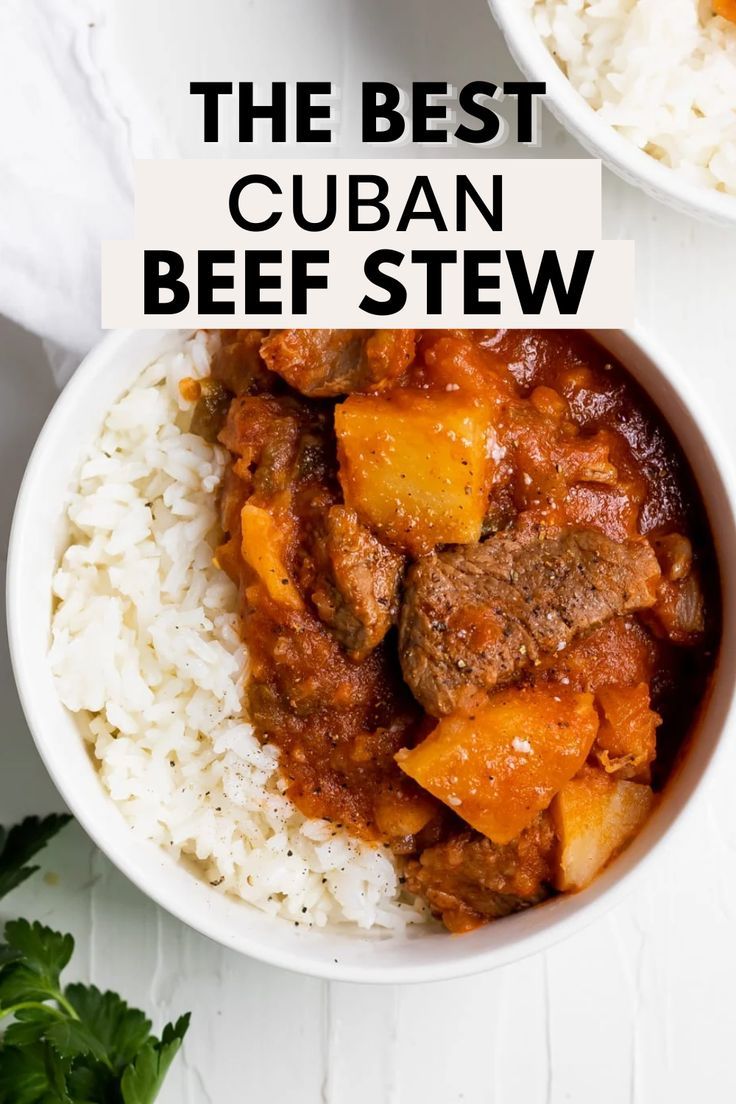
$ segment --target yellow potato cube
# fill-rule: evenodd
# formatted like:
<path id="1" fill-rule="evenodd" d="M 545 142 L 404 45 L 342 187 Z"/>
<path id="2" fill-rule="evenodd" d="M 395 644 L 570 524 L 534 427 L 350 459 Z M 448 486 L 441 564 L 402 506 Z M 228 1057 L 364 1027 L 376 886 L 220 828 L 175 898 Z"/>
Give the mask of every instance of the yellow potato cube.
<path id="1" fill-rule="evenodd" d="M 556 792 L 580 770 L 597 733 L 598 719 L 591 694 L 575 692 L 566 687 L 551 685 L 537 688 L 504 690 L 493 695 L 486 706 L 467 716 L 457 714 L 443 718 L 429 736 L 414 749 L 401 751 L 395 756 L 401 768 L 419 784 L 451 808 L 471 826 L 497 843 L 507 843 L 532 823 L 539 812 L 548 807 Z"/>
<path id="2" fill-rule="evenodd" d="M 362 521 L 392 544 L 419 556 L 439 544 L 475 542 L 479 538 L 486 507 L 492 463 L 490 456 L 491 407 L 485 400 L 458 391 L 440 392 L 396 390 L 379 395 L 352 395 L 334 410 L 340 465 L 340 479 L 346 504 L 356 510 Z"/>
<path id="3" fill-rule="evenodd" d="M 550 809 L 560 843 L 559 865 L 556 880 L 559 890 L 578 890 L 588 885 L 609 860 L 627 844 L 639 830 L 651 812 L 656 799 L 649 785 L 617 780 L 599 770 L 587 767 L 580 775 L 566 784 L 556 796 Z"/>
<path id="4" fill-rule="evenodd" d="M 286 541 L 286 520 L 282 523 L 267 510 L 248 502 L 241 509 L 242 556 L 258 576 L 272 599 L 279 604 L 299 610 L 303 605 L 300 595 L 289 576 L 284 560 Z"/>

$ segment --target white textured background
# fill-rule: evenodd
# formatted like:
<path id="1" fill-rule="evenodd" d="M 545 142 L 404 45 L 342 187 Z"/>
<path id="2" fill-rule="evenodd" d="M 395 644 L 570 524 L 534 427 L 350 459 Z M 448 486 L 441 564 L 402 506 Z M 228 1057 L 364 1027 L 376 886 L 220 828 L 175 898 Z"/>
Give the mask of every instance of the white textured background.
<path id="1" fill-rule="evenodd" d="M 667 848 L 654 880 L 594 927 L 545 954 L 475 979 L 413 988 L 360 988 L 299 978 L 223 951 L 157 909 L 119 875 L 74 826 L 50 848 L 43 865 L 60 876 L 57 884 L 37 879 L 5 902 L 2 910 L 41 918 L 76 932 L 78 976 L 119 990 L 152 1012 L 158 1024 L 190 1007 L 194 1025 L 162 1095 L 163 1104 L 539 1104 L 724 1103 L 736 1100 L 736 814 L 735 748 Z M 333 79 L 344 88 L 340 153 L 357 155 L 355 90 L 362 79 L 445 79 L 457 85 L 471 78 L 509 79 L 515 73 L 482 0 L 108 0 L 99 0 L 96 27 L 80 16 L 80 35 L 94 36 L 95 56 L 139 155 L 194 155 L 213 152 L 197 142 L 198 116 L 186 92 L 191 79 Z M 677 216 L 606 174 L 604 227 L 607 236 L 634 237 L 638 251 L 638 314 L 690 370 L 736 451 L 733 410 L 736 393 L 736 234 Z M 0 325 L 0 518 L 4 548 L 12 504 L 24 462 L 54 394 L 39 341 L 7 323 Z M 22 722 L 4 644 L 0 660 L 0 822 L 60 806 Z M 546 117 L 542 155 L 578 155 L 577 147 Z M 221 152 L 237 155 L 234 143 Z"/>

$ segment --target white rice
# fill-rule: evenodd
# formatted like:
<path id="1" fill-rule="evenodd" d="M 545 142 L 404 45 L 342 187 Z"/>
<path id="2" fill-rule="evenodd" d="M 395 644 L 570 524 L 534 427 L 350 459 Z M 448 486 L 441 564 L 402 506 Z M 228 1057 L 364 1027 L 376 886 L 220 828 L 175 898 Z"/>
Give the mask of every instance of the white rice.
<path id="1" fill-rule="evenodd" d="M 200 333 L 143 371 L 136 384 L 112 407 L 67 504 L 71 540 L 53 582 L 57 603 L 53 617 L 50 661 L 60 698 L 69 709 L 87 717 L 86 731 L 104 784 L 137 834 L 194 863 L 208 882 L 266 912 L 303 925 L 349 924 L 395 930 L 427 918 L 424 909 L 403 895 L 396 866 L 388 851 L 355 840 L 325 821 L 305 819 L 284 795 L 276 748 L 261 745 L 243 715 L 243 688 L 248 660 L 237 630 L 237 589 L 211 561 L 217 528 L 216 493 L 226 461 L 222 450 L 187 432 L 190 412 L 178 389 L 182 378 L 206 376 L 213 339 Z"/>
<path id="2" fill-rule="evenodd" d="M 614 127 L 631 142 L 693 182 L 736 195 L 736 24 L 713 14 L 710 0 L 521 0 L 531 8 L 533 21 L 543 40 L 571 82 L 605 122 Z"/>

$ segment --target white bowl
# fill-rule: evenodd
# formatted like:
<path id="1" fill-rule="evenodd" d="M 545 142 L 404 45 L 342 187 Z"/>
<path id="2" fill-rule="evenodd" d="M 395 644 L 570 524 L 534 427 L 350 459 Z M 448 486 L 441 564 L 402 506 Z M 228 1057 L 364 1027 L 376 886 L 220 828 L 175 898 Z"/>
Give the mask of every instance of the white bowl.
<path id="1" fill-rule="evenodd" d="M 56 404 L 31 456 L 18 500 L 10 542 L 7 603 L 12 661 L 28 724 L 47 769 L 72 812 L 99 847 L 147 895 L 194 928 L 222 944 L 267 962 L 320 977 L 351 981 L 414 982 L 444 979 L 486 970 L 540 950 L 579 929 L 609 908 L 653 861 L 659 845 L 700 786 L 723 736 L 732 703 L 736 665 L 736 632 L 733 618 L 726 619 L 717 676 L 693 745 L 668 786 L 664 800 L 632 845 L 584 893 L 561 897 L 458 938 L 437 930 L 418 931 L 408 937 L 383 937 L 297 928 L 285 921 L 268 918 L 251 907 L 218 893 L 157 847 L 137 839 L 102 786 L 74 717 L 63 708 L 56 695 L 46 658 L 50 638 L 51 580 L 64 538 L 62 503 L 110 405 L 133 381 L 140 369 L 180 336 L 160 331 L 114 331 L 88 356 Z M 692 464 L 706 502 L 721 564 L 724 610 L 736 610 L 736 529 L 734 523 L 734 492 L 726 454 L 677 369 L 640 334 L 602 330 L 594 335 L 641 383 L 673 427 Z"/>
<path id="2" fill-rule="evenodd" d="M 560 123 L 594 156 L 601 159 L 611 170 L 628 182 L 640 188 L 652 197 L 684 213 L 713 222 L 736 224 L 736 197 L 697 185 L 687 180 L 677 172 L 636 147 L 607 123 L 603 121 L 568 80 L 545 45 L 534 25 L 528 8 L 519 0 L 488 0 L 490 9 L 505 39 L 513 59 L 528 79 L 546 82 L 547 95 L 545 102 Z"/>

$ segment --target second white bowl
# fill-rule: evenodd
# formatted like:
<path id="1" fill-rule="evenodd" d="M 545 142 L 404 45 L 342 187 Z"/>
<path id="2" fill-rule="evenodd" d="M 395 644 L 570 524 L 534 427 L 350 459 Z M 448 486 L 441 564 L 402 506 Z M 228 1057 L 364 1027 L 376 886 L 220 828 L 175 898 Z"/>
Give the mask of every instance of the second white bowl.
<path id="1" fill-rule="evenodd" d="M 710 221 L 736 226 L 736 197 L 693 184 L 674 170 L 636 147 L 600 118 L 570 82 L 546 47 L 534 25 L 528 8 L 518 0 L 488 0 L 490 9 L 505 39 L 513 59 L 528 79 L 546 82 L 547 106 L 563 126 L 594 156 L 601 159 L 611 170 L 655 199 L 687 214 Z"/>

